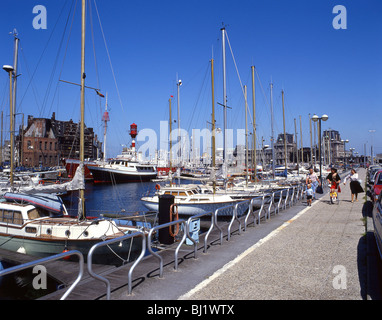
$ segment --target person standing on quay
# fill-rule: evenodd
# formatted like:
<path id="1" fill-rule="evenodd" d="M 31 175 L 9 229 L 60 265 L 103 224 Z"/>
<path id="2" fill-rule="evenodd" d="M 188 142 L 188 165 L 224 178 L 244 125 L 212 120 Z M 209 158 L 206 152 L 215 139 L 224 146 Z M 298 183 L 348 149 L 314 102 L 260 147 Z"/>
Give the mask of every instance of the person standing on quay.
<path id="1" fill-rule="evenodd" d="M 351 169 L 351 170 L 350 174 L 345 177 L 344 181 L 344 185 L 345 185 L 347 180 L 350 179 L 351 198 L 351 202 L 358 201 L 357 196 L 358 196 L 358 192 L 359 193 L 365 192 L 364 191 L 358 179 L 358 174 L 355 169 Z"/>

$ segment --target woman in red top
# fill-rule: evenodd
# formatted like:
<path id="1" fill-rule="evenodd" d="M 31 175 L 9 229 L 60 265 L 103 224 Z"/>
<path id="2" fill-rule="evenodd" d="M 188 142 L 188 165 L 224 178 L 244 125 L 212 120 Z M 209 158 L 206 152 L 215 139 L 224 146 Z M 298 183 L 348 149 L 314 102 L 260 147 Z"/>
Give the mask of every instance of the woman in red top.
<path id="1" fill-rule="evenodd" d="M 337 172 L 337 169 L 333 168 L 331 168 L 331 173 L 326 177 L 327 181 L 331 184 L 330 189 L 331 194 L 334 190 L 338 189 L 339 185 L 341 181 L 340 177 Z"/>

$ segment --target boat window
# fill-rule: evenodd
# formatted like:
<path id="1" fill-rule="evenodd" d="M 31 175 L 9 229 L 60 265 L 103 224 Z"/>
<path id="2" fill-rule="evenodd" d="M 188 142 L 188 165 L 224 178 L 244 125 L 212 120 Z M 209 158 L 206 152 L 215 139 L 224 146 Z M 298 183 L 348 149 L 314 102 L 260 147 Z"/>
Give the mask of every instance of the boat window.
<path id="1" fill-rule="evenodd" d="M 13 218 L 13 223 L 15 224 L 22 225 L 23 223 L 22 215 L 21 212 L 18 212 L 14 211 Z"/>
<path id="2" fill-rule="evenodd" d="M 166 191 L 164 194 L 176 196 L 178 195 L 178 192 L 174 191 Z"/>
<path id="3" fill-rule="evenodd" d="M 10 223 L 15 224 L 22 225 L 23 223 L 22 215 L 21 212 L 17 211 L 7 210 L 0 210 L 0 222 Z"/>
<path id="4" fill-rule="evenodd" d="M 181 192 L 180 190 L 179 195 L 180 196 L 187 196 L 186 192 Z"/>
<path id="5" fill-rule="evenodd" d="M 28 212 L 28 219 L 32 220 L 35 219 L 46 216 L 48 216 L 50 215 L 46 212 L 42 210 L 37 210 L 39 209 L 35 208 L 29 211 Z"/>

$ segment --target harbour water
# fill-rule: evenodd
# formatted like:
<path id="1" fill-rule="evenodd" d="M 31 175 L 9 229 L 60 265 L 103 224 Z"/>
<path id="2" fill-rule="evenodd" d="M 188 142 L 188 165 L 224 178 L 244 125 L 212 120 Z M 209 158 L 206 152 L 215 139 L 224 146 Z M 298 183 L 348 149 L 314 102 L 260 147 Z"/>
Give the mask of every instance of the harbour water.
<path id="1" fill-rule="evenodd" d="M 86 200 L 86 209 L 88 217 L 98 217 L 102 214 L 121 214 L 126 215 L 138 212 L 148 212 L 147 208 L 142 203 L 140 198 L 148 193 L 153 193 L 155 190 L 155 183 L 151 182 L 128 183 L 113 185 L 96 185 L 90 182 L 86 184 L 85 196 Z M 30 270 L 26 270 L 0 278 L 0 300 L 13 300 L 18 299 L 25 300 L 36 299 L 35 291 L 32 285 L 33 275 Z M 78 198 L 78 192 L 74 192 L 63 197 L 63 199 L 69 213 L 73 215 L 77 215 Z M 56 291 L 60 284 L 49 278 L 48 280 L 49 292 Z M 0 269 L 10 267 L 9 263 L 2 261 L 0 256 Z"/>
<path id="2" fill-rule="evenodd" d="M 142 203 L 140 199 L 144 196 L 155 191 L 155 183 L 151 182 L 137 182 L 135 183 L 125 183 L 113 185 L 109 184 L 100 184 L 86 183 L 85 198 L 87 216 L 98 217 L 102 214 L 131 214 L 137 212 L 143 212 L 148 210 Z M 78 192 L 74 192 L 69 195 L 66 195 L 63 199 L 69 213 L 76 215 L 78 203 Z"/>

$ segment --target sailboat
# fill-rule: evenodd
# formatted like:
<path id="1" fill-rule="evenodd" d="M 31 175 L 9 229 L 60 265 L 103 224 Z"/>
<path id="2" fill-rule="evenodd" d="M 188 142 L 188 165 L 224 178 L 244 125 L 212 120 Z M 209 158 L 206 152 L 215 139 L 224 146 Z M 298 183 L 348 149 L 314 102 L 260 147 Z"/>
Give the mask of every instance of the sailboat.
<path id="1" fill-rule="evenodd" d="M 81 63 L 81 104 L 80 157 L 81 165 L 78 170 L 81 175 L 79 186 L 80 197 L 77 217 L 69 216 L 64 206 L 58 197 L 38 194 L 27 195 L 20 193 L 5 193 L 4 201 L 0 202 L 0 248 L 24 253 L 38 257 L 53 255 L 68 250 L 79 250 L 86 257 L 91 247 L 100 242 L 136 232 L 143 229 L 135 226 L 119 226 L 114 220 L 102 219 L 91 219 L 86 217 L 84 191 L 85 191 L 84 174 L 84 111 L 85 99 L 84 95 L 85 85 L 85 0 L 82 0 L 82 24 Z M 141 237 L 122 241 L 113 245 L 102 247 L 93 254 L 93 263 L 110 263 L 114 264 L 127 259 L 132 260 L 140 254 L 142 243 Z M 12 115 L 12 83 L 10 83 L 10 109 Z M 11 115 L 11 144 L 13 137 L 13 124 Z M 14 155 L 11 146 L 11 171 Z M 13 182 L 13 172 L 11 172 L 11 182 Z M 12 70 L 10 66 L 10 79 Z"/>

